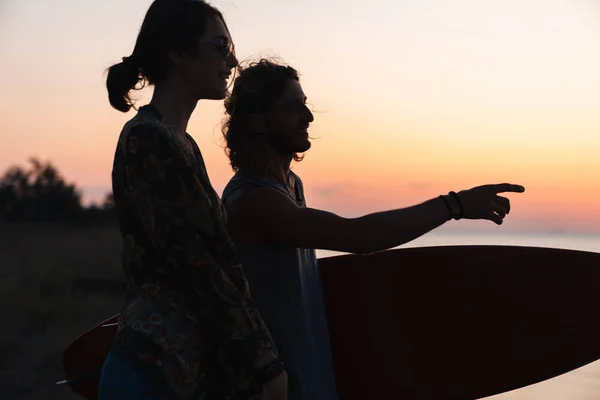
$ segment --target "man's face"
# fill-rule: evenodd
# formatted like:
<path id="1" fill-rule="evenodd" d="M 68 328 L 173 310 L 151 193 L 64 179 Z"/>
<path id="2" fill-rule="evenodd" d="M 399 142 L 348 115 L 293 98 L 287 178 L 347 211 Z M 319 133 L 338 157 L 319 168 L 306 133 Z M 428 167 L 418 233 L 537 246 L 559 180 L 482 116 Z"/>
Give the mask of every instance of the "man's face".
<path id="1" fill-rule="evenodd" d="M 313 115 L 306 105 L 306 97 L 299 82 L 294 79 L 288 79 L 281 97 L 271 108 L 266 117 L 267 139 L 270 145 L 280 154 L 287 156 L 291 156 L 296 153 L 302 153 L 308 150 L 311 146 L 308 135 L 308 129 L 309 125 L 314 119 Z"/>

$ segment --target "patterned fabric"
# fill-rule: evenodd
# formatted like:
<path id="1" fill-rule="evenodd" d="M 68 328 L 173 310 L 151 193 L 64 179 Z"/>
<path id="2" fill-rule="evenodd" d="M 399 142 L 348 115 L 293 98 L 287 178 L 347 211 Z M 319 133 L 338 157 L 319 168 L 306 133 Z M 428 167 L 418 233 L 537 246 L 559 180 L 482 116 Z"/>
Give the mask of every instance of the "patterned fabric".
<path id="1" fill-rule="evenodd" d="M 140 109 L 137 115 L 126 124 L 120 136 L 113 167 L 113 194 L 124 243 L 124 270 L 128 285 L 127 300 L 122 312 L 117 336 L 113 348 L 116 354 L 127 358 L 149 378 L 157 391 L 168 393 L 174 399 L 243 400 L 259 398 L 260 386 L 251 373 L 250 365 L 264 349 L 275 349 L 270 336 L 250 296 L 248 284 L 241 266 L 236 259 L 234 247 L 225 229 L 226 213 L 219 198 L 211 186 L 200 151 L 191 137 L 187 134 L 187 141 L 162 122 L 162 118 L 155 108 L 147 106 Z"/>

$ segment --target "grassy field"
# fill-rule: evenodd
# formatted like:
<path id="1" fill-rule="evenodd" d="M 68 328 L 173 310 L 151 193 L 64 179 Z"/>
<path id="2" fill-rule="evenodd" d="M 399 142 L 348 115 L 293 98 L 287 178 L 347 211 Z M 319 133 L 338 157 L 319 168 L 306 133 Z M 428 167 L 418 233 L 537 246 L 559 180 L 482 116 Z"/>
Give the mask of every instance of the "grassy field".
<path id="1" fill-rule="evenodd" d="M 120 236 L 116 227 L 74 228 L 22 225 L 0 225 L 0 303 L 2 319 L 0 334 L 0 396 L 3 400 L 78 399 L 67 386 L 56 386 L 55 382 L 64 378 L 61 363 L 61 355 L 66 346 L 84 331 L 119 311 L 122 303 L 122 295 L 112 288 L 122 282 Z"/>

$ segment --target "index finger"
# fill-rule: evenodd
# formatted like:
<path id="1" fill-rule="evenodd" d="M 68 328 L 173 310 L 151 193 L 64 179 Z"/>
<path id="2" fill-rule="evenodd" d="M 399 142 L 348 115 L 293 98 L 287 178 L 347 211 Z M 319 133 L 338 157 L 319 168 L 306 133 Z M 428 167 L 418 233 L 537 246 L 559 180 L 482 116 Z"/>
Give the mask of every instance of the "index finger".
<path id="1" fill-rule="evenodd" d="M 494 191 L 497 193 L 508 192 L 521 193 L 525 191 L 525 190 L 524 186 L 513 184 L 505 183 L 500 184 L 494 185 Z"/>

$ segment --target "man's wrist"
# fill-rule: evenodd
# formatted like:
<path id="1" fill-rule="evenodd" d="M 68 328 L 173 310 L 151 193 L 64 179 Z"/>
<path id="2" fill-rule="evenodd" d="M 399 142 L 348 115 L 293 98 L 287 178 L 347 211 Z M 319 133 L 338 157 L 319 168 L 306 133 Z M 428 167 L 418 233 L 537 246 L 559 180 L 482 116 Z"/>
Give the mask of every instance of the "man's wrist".
<path id="1" fill-rule="evenodd" d="M 440 196 L 447 208 L 449 212 L 449 216 L 448 220 L 452 219 L 459 220 L 462 216 L 462 208 L 458 200 L 455 195 L 451 195 L 455 192 L 450 192 L 452 194 L 447 195 L 442 195 Z"/>

